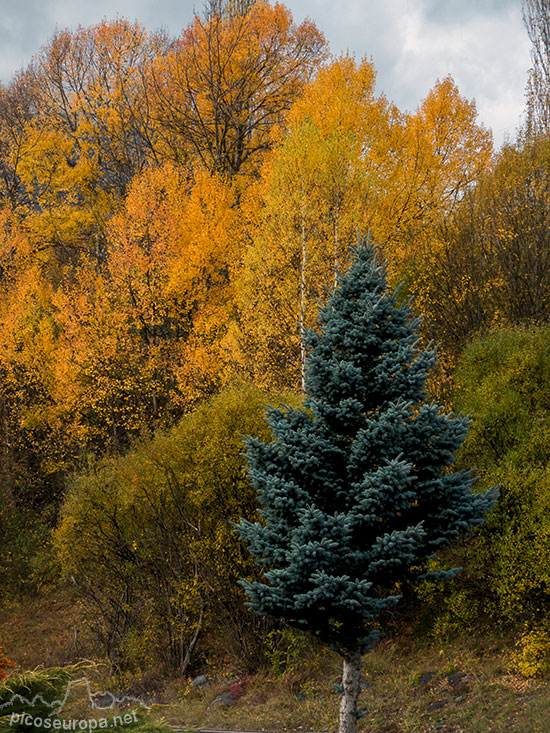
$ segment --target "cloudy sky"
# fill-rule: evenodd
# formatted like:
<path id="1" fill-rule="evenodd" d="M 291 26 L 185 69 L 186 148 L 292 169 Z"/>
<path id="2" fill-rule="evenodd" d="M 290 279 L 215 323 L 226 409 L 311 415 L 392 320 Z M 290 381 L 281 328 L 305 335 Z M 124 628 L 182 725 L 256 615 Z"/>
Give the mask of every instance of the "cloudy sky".
<path id="1" fill-rule="evenodd" d="M 297 22 L 309 16 L 324 33 L 334 53 L 350 50 L 358 57 L 371 57 L 378 72 L 377 88 L 404 110 L 414 110 L 438 78 L 451 74 L 463 95 L 476 101 L 481 121 L 493 130 L 496 145 L 500 145 L 507 136 L 513 138 L 524 108 L 524 93 L 527 71 L 530 65 L 530 46 L 522 21 L 520 0 L 286 0 Z M 203 0 L 35 0 L 0 0 L 0 81 L 7 83 L 14 71 L 28 63 L 35 52 L 48 41 L 55 29 L 96 23 L 102 19 L 119 16 L 138 21 L 150 29 L 164 27 L 175 36 L 191 19 L 195 7 L 201 11 Z"/>

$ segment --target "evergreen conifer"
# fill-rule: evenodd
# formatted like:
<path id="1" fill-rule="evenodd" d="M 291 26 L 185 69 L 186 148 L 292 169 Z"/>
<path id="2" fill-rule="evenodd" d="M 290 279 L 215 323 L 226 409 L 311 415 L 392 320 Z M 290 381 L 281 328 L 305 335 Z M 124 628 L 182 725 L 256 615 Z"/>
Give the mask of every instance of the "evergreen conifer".
<path id="1" fill-rule="evenodd" d="M 496 490 L 481 494 L 472 493 L 473 472 L 452 469 L 454 454 L 465 438 L 468 420 L 461 415 L 445 414 L 440 406 L 426 400 L 426 381 L 436 359 L 433 347 L 421 348 L 417 332 L 421 321 L 412 315 L 410 303 L 399 304 L 397 292 L 388 290 L 386 272 L 371 244 L 364 242 L 356 248 L 352 264 L 319 314 L 320 332 L 307 332 L 306 397 L 302 407 L 269 408 L 266 416 L 274 439 L 269 444 L 248 438 L 247 455 L 250 476 L 259 494 L 261 522 L 242 521 L 237 529 L 256 560 L 268 567 L 264 582 L 244 583 L 252 610 L 284 619 L 290 624 L 309 631 L 340 652 L 344 660 L 339 733 L 354 733 L 362 658 L 377 634 L 377 620 L 382 612 L 398 604 L 397 583 L 426 574 L 429 560 L 437 551 L 481 523 L 494 502 Z M 440 571 L 437 577 L 442 579 L 452 571 Z"/>

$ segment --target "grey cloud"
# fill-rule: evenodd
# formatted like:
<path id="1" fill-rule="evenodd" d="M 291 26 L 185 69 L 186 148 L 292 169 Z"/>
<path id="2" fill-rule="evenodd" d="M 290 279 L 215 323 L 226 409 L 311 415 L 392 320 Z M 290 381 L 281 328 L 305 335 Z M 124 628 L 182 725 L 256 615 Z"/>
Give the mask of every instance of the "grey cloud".
<path id="1" fill-rule="evenodd" d="M 0 0 L 0 80 L 6 84 L 16 70 L 27 65 L 31 59 L 52 36 L 57 28 L 85 26 L 100 22 L 104 18 L 124 17 L 136 21 L 152 30 L 164 27 L 173 35 L 178 35 L 192 17 L 194 4 L 191 0 L 98 0 L 92 2 L 77 2 L 71 0 Z"/>
<path id="2" fill-rule="evenodd" d="M 25 0 L 25 2 L 11 2 L 7 0 L 0 0 L 0 79 L 7 82 L 14 72 L 27 64 L 43 42 L 45 29 L 49 27 L 50 21 L 45 4 L 39 0 Z"/>
<path id="3" fill-rule="evenodd" d="M 404 110 L 414 110 L 439 78 L 452 74 L 461 93 L 469 99 L 475 98 L 481 121 L 494 130 L 496 144 L 500 144 L 506 132 L 512 134 L 517 126 L 524 107 L 524 93 L 527 70 L 530 66 L 529 43 L 522 23 L 521 0 L 455 0 L 449 3 L 438 0 L 371 0 L 367 3 L 356 1 L 334 3 L 303 0 L 289 3 L 297 15 L 309 14 L 326 34 L 334 50 L 354 49 L 359 57 L 372 55 L 377 72 L 377 88 Z"/>
<path id="4" fill-rule="evenodd" d="M 488 15 L 492 16 L 505 14 L 521 7 L 521 0 L 457 0 L 450 2 L 443 2 L 440 0 L 424 0 L 419 3 L 422 8 L 424 16 L 431 21 L 444 24 L 453 24 L 463 22 L 482 15 Z"/>
<path id="5" fill-rule="evenodd" d="M 495 128 L 498 140 L 503 130 L 515 127 L 523 107 L 526 72 L 530 65 L 529 46 L 521 15 L 521 0 L 329 0 L 285 0 L 298 23 L 308 15 L 325 34 L 334 53 L 354 52 L 358 58 L 371 56 L 377 71 L 377 89 L 403 109 L 414 109 L 439 77 L 452 73 L 465 97 L 476 98 L 485 123 Z M 47 42 L 56 28 L 86 26 L 117 15 L 138 21 L 151 30 L 163 27 L 176 36 L 192 17 L 194 9 L 202 11 L 202 0 L 18 0 L 0 0 L 0 80 L 6 83 L 16 69 L 26 65 L 43 44 Z"/>
<path id="6" fill-rule="evenodd" d="M 174 35 L 178 34 L 192 17 L 195 4 L 192 0 L 124 0 L 98 0 L 82 4 L 69 0 L 49 0 L 48 5 L 51 22 L 70 27 L 74 27 L 80 24 L 85 26 L 99 22 L 104 18 L 111 19 L 117 17 L 123 17 L 132 21 L 136 20 L 151 30 L 165 27 Z"/>

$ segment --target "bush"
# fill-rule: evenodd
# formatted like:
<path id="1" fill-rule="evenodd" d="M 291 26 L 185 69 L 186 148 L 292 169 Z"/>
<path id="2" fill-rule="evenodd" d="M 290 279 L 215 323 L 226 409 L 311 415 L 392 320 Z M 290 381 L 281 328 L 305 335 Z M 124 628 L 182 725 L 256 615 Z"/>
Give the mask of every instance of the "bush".
<path id="1" fill-rule="evenodd" d="M 0 487 L 0 578 L 2 579 L 0 591 L 0 607 L 5 603 L 27 594 L 34 594 L 54 585 L 58 580 L 59 572 L 52 546 L 51 537 L 52 531 L 44 517 L 36 510 L 18 505 L 9 494 Z"/>
<path id="2" fill-rule="evenodd" d="M 144 442 L 122 458 L 104 461 L 74 479 L 62 512 L 55 543 L 63 570 L 70 575 L 83 594 L 90 622 L 115 669 L 163 667 L 184 674 L 198 656 L 200 638 L 215 638 L 217 653 L 223 645 L 232 653 L 243 655 L 249 665 L 261 647 L 261 639 L 255 640 L 251 630 L 260 624 L 244 606 L 244 595 L 238 581 L 242 577 L 251 577 L 256 572 L 233 531 L 233 525 L 241 516 L 252 517 L 256 510 L 256 497 L 244 470 L 242 434 L 265 435 L 264 406 L 270 396 L 250 386 L 225 391 L 182 419 L 174 429 Z"/>
<path id="3" fill-rule="evenodd" d="M 298 668 L 304 664 L 304 659 L 316 644 L 312 639 L 303 632 L 292 628 L 273 629 L 267 636 L 265 641 L 266 653 L 266 660 L 271 674 L 275 677 L 279 677 L 285 674 L 291 674 L 296 672 Z"/>
<path id="4" fill-rule="evenodd" d="M 548 629 L 539 627 L 526 632 L 521 636 L 516 645 L 516 652 L 511 655 L 511 666 L 513 671 L 517 672 L 523 676 L 529 678 L 545 676 L 550 672 L 550 635 Z"/>
<path id="5" fill-rule="evenodd" d="M 34 718 L 47 718 L 52 712 L 51 703 L 57 700 L 62 700 L 71 674 L 69 669 L 52 668 L 47 670 L 43 670 L 13 675 L 0 684 L 0 733 L 17 733 L 17 731 L 28 731 L 35 730 L 33 725 L 28 725 L 23 721 L 11 721 L 12 714 L 30 713 Z"/>
<path id="6" fill-rule="evenodd" d="M 550 606 L 550 568 L 547 559 L 550 555 L 550 468 L 547 464 L 550 444 L 550 326 L 500 330 L 474 340 L 464 353 L 455 376 L 455 404 L 458 409 L 473 413 L 472 423 L 459 458 L 464 465 L 480 467 L 480 489 L 494 485 L 501 485 L 499 502 L 486 524 L 471 540 L 451 550 L 453 564 L 465 565 L 465 571 L 454 580 L 447 595 L 441 598 L 436 589 L 424 588 L 425 597 L 432 595 L 432 604 L 441 604 L 436 623 L 438 630 L 472 629 L 484 618 L 517 627 L 525 622 L 533 628 L 547 617 Z"/>

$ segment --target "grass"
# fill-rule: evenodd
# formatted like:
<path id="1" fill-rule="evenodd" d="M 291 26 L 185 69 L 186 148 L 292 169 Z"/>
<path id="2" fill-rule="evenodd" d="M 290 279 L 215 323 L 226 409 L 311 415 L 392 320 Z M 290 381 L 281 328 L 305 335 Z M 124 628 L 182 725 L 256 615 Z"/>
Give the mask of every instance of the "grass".
<path id="1" fill-rule="evenodd" d="M 358 722 L 358 730 L 364 733 L 426 733 L 430 731 L 476 733 L 491 731 L 506 733 L 545 733 L 549 730 L 550 679 L 525 679 L 510 670 L 510 657 L 515 640 L 494 635 L 450 641 L 416 640 L 411 637 L 385 640 L 364 658 L 364 690 L 359 698 L 366 715 Z M 182 730 L 223 729 L 266 731 L 336 731 L 339 696 L 334 688 L 340 681 L 340 660 L 337 655 L 309 645 L 287 661 L 286 671 L 265 670 L 252 678 L 218 669 L 203 670 L 211 682 L 206 688 L 196 689 L 188 678 L 165 681 L 160 703 L 151 708 L 152 719 Z M 68 592 L 27 600 L 21 606 L 8 609 L 0 623 L 0 644 L 21 669 L 70 665 L 94 651 L 87 648 L 76 599 Z M 109 688 L 108 680 L 100 674 L 108 667 L 99 665 L 90 676 L 94 689 Z M 230 707 L 219 704 L 218 697 L 229 692 L 233 703 Z M 86 717 L 85 702 L 74 701 L 74 710 Z"/>
<path id="2" fill-rule="evenodd" d="M 545 680 L 527 680 L 510 672 L 508 668 L 509 646 L 504 640 L 470 639 L 445 643 L 386 641 L 365 657 L 364 673 L 368 687 L 361 693 L 360 706 L 365 708 L 365 716 L 358 722 L 358 730 L 367 733 L 426 733 L 430 731 L 476 733 L 486 731 L 513 733 L 548 732 L 548 710 L 550 706 L 550 683 Z M 337 656 L 326 652 L 321 659 L 307 660 L 299 671 L 275 678 L 266 673 L 257 676 L 246 685 L 231 708 L 216 705 L 216 698 L 232 685 L 220 678 L 204 690 L 195 690 L 183 681 L 171 683 L 166 691 L 167 703 L 154 709 L 152 714 L 162 714 L 170 725 L 191 729 L 205 728 L 268 731 L 335 731 L 337 727 L 338 696 L 332 686 L 339 681 L 340 662 Z"/>
<path id="3" fill-rule="evenodd" d="M 36 596 L 25 597 L 21 602 L 3 606 L 0 613 L 0 643 L 7 657 L 15 662 L 20 669 L 33 669 L 38 666 L 51 667 L 71 664 L 91 653 L 92 647 L 87 630 L 83 624 L 80 600 L 69 588 Z"/>

